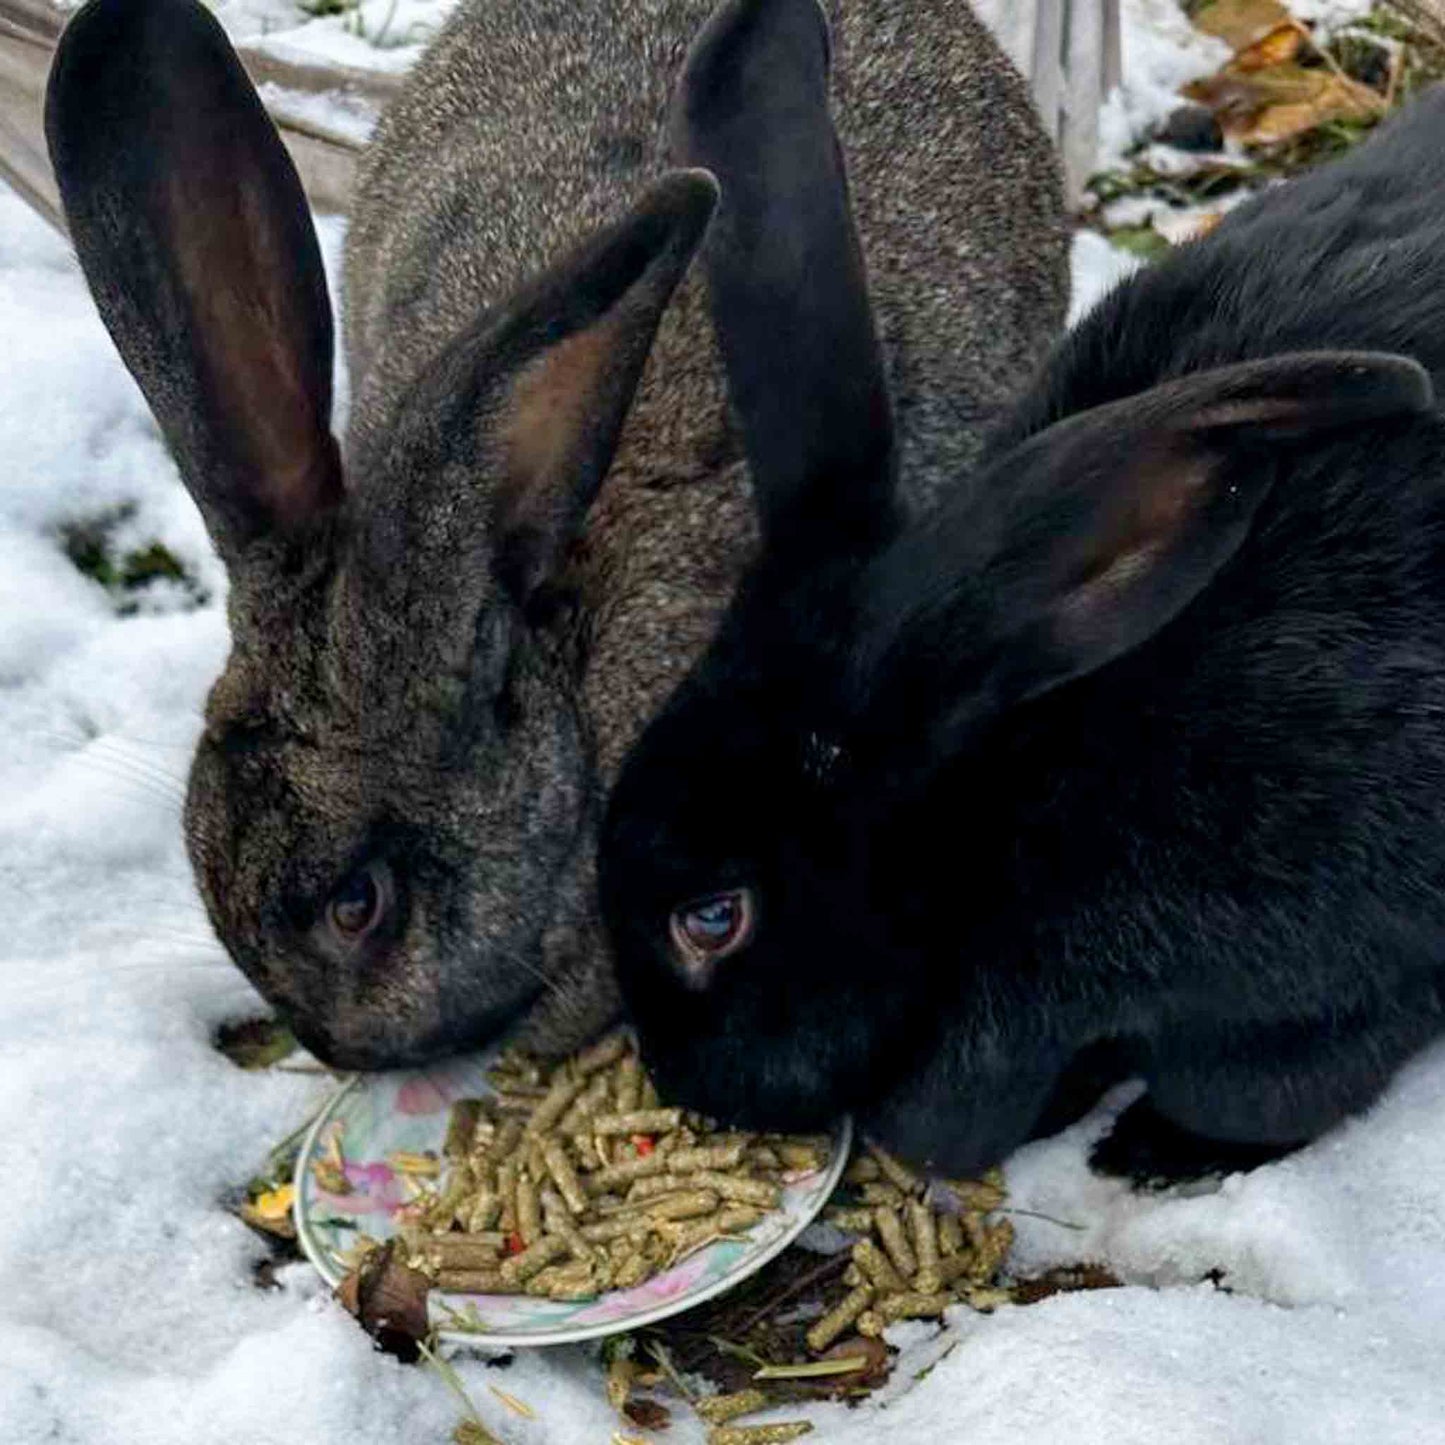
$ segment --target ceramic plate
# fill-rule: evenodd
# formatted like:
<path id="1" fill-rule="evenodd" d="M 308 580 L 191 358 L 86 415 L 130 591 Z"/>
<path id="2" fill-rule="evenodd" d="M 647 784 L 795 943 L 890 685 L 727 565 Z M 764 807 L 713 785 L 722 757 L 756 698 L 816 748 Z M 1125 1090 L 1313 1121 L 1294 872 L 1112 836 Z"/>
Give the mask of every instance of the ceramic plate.
<path id="1" fill-rule="evenodd" d="M 294 1215 L 302 1248 L 329 1284 L 335 1286 L 347 1271 L 343 1257 L 360 1232 L 381 1240 L 394 1234 L 393 1213 L 407 1202 L 406 1185 L 386 1161 L 396 1151 L 441 1153 L 451 1104 L 463 1097 L 484 1097 L 494 1092 L 484 1076 L 496 1054 L 486 1053 L 420 1072 L 360 1076 L 341 1088 L 319 1115 L 298 1156 Z M 677 1266 L 632 1289 L 607 1292 L 590 1301 L 565 1303 L 524 1296 L 430 1294 L 430 1314 L 443 1340 L 499 1348 L 570 1343 L 641 1327 L 692 1307 L 742 1282 L 780 1252 L 813 1220 L 833 1192 L 848 1157 L 852 1126 L 845 1119 L 833 1131 L 831 1155 L 825 1168 L 793 1180 L 784 1188 L 782 1209 L 770 1213 L 742 1239 L 718 1241 L 684 1259 Z M 310 1164 L 338 1146 L 350 1191 L 341 1195 L 322 1189 Z"/>

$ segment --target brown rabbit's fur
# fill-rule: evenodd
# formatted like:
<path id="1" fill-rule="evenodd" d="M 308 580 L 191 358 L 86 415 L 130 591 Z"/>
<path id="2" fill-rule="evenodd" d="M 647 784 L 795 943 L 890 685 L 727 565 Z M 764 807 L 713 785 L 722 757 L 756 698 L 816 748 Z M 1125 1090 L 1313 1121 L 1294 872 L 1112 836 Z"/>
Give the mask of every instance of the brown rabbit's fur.
<path id="1" fill-rule="evenodd" d="M 348 241 L 344 314 L 354 399 L 338 478 L 320 362 L 319 269 L 270 239 L 305 224 L 253 115 L 175 130 L 173 95 L 218 92 L 220 33 L 185 0 L 93 0 L 65 66 L 74 79 L 52 98 L 52 142 L 78 246 L 103 314 L 162 422 L 231 572 L 232 656 L 210 699 L 185 819 L 195 873 L 218 933 L 238 963 L 323 1058 L 359 1068 L 414 1061 L 515 1028 L 529 1045 L 562 1051 L 608 1020 L 617 1001 L 593 893 L 600 799 L 634 737 L 708 641 L 756 540 L 741 447 L 732 429 L 701 281 L 684 279 L 667 307 L 596 503 L 588 491 L 661 303 L 695 242 L 713 193 L 698 176 L 658 190 L 668 96 L 711 0 L 467 0 L 435 40 L 379 128 L 364 164 Z M 838 0 L 832 12 L 834 93 L 897 413 L 905 493 L 924 506 L 975 460 L 985 420 L 1030 371 L 1061 324 L 1068 285 L 1057 165 L 1020 79 L 962 0 Z M 194 173 L 193 191 L 234 218 L 210 229 L 154 192 L 128 125 Z M 568 305 L 569 288 L 617 274 L 639 234 L 661 259 L 599 314 Z M 380 867 L 388 880 L 380 922 L 358 942 L 332 927 L 337 898 L 373 899 Z M 135 35 L 134 77 L 161 76 L 152 100 L 116 67 L 115 48 Z M 253 398 L 280 396 L 284 431 L 254 420 Z M 226 313 L 209 298 L 261 288 L 261 304 Z M 85 95 L 114 84 L 100 130 Z M 248 110 L 239 68 L 227 72 L 237 115 Z M 289 335 L 291 315 L 311 317 L 306 347 Z M 229 147 L 226 167 L 207 164 L 210 145 Z"/>

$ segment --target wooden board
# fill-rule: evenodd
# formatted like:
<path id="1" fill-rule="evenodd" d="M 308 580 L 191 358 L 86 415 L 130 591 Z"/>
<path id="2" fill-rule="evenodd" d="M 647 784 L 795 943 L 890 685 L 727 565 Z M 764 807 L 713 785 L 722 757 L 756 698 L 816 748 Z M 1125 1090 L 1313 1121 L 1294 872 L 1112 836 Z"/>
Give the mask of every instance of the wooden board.
<path id="1" fill-rule="evenodd" d="M 52 225 L 65 229 L 46 149 L 43 128 L 43 99 L 50 63 L 67 15 L 49 0 L 0 0 L 0 176 Z M 329 128 L 299 114 L 288 106 L 288 97 L 340 91 L 379 111 L 399 85 L 399 77 L 336 66 L 298 64 L 245 45 L 238 52 L 254 83 L 275 85 L 280 93 L 268 99 L 268 108 L 295 163 L 313 207 L 320 213 L 343 213 L 349 204 L 355 166 L 363 144 L 353 136 Z"/>
<path id="2" fill-rule="evenodd" d="M 1032 38 L 1029 70 L 1034 94 L 1047 131 L 1061 148 L 1070 205 L 1080 200 L 1097 151 L 1099 108 L 1108 92 L 1119 83 L 1121 70 L 1119 0 L 1017 0 L 1031 14 L 1020 17 Z M 244 44 L 238 53 L 255 83 L 271 83 L 278 91 L 268 94 L 268 107 L 293 158 L 313 207 L 321 213 L 344 213 L 348 207 L 361 141 L 301 116 L 287 98 L 342 91 L 378 112 L 401 83 L 399 76 L 332 65 L 296 63 Z M 45 84 L 52 55 L 68 13 L 49 0 L 0 0 L 0 176 L 53 225 L 64 227 L 45 147 L 41 117 Z"/>

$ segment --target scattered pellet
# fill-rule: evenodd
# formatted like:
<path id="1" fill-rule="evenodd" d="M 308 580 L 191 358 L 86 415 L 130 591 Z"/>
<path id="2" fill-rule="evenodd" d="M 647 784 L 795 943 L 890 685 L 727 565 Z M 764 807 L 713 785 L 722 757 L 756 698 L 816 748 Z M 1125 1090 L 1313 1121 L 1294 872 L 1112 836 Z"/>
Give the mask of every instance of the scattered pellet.
<path id="1" fill-rule="evenodd" d="M 616 1031 L 584 1050 L 575 1057 L 574 1066 L 580 1075 L 589 1076 L 607 1068 L 618 1062 L 629 1050 L 628 1039 L 624 1033 Z"/>
<path id="2" fill-rule="evenodd" d="M 901 1319 L 939 1316 L 951 1304 L 955 1303 L 952 1295 L 945 1291 L 925 1295 L 914 1290 L 880 1297 L 867 1313 L 884 1327 Z M 871 1329 L 865 1329 L 861 1316 L 858 1323 L 860 1333 L 872 1333 Z"/>
<path id="3" fill-rule="evenodd" d="M 934 1272 L 939 1262 L 939 1250 L 933 1211 L 917 1199 L 910 1199 L 905 1209 L 912 1243 L 920 1272 Z"/>
<path id="4" fill-rule="evenodd" d="M 768 1209 L 778 1208 L 781 1202 L 781 1189 L 775 1184 L 709 1170 L 699 1170 L 693 1174 L 691 1183 L 712 1190 L 722 1198 L 759 1205 Z"/>
<path id="5" fill-rule="evenodd" d="M 856 1242 L 852 1250 L 852 1259 L 864 1275 L 881 1294 L 902 1293 L 907 1287 L 904 1279 L 885 1254 L 869 1238 Z"/>
<path id="6" fill-rule="evenodd" d="M 586 1211 L 587 1199 L 577 1175 L 560 1142 L 555 1139 L 547 1139 L 543 1145 L 542 1152 L 544 1164 L 562 1198 L 574 1215 L 580 1215 Z"/>
<path id="7" fill-rule="evenodd" d="M 940 1255 L 950 1256 L 959 1252 L 964 1244 L 962 1229 L 957 1216 L 946 1210 L 937 1215 L 937 1232 Z"/>
<path id="8" fill-rule="evenodd" d="M 516 1228 L 525 1245 L 533 1245 L 542 1236 L 542 1226 L 538 1188 L 531 1175 L 525 1169 L 518 1178 L 516 1196 Z"/>
<path id="9" fill-rule="evenodd" d="M 733 1393 L 699 1398 L 693 1402 L 693 1409 L 705 1422 L 715 1425 L 723 1425 L 746 1414 L 754 1413 L 767 1407 L 768 1401 L 763 1391 L 755 1388 L 749 1388 Z"/>
<path id="10" fill-rule="evenodd" d="M 566 1241 L 559 1235 L 542 1235 L 536 1243 L 504 1261 L 501 1266 L 501 1277 L 510 1284 L 520 1284 L 545 1267 L 569 1252 Z"/>
<path id="11" fill-rule="evenodd" d="M 526 1128 L 528 1134 L 536 1137 L 545 1134 L 555 1125 L 584 1086 L 585 1081 L 581 1075 L 570 1070 L 564 1066 L 554 1078 L 545 1095 L 536 1105 L 527 1121 Z"/>
<path id="12" fill-rule="evenodd" d="M 889 1259 L 903 1278 L 910 1278 L 917 1271 L 917 1260 L 906 1238 L 897 1214 L 885 1207 L 880 1206 L 873 1209 L 873 1223 Z"/>
<path id="13" fill-rule="evenodd" d="M 859 1192 L 862 1199 L 871 1206 L 881 1206 L 894 1211 L 900 1210 L 903 1206 L 906 1196 L 896 1185 L 887 1181 L 868 1182 L 861 1186 Z"/>
<path id="14" fill-rule="evenodd" d="M 785 1445 L 812 1432 L 812 1424 L 806 1420 L 774 1424 L 753 1426 L 715 1426 L 709 1429 L 706 1437 L 707 1445 Z"/>
<path id="15" fill-rule="evenodd" d="M 870 1140 L 865 1143 L 869 1156 L 874 1160 L 885 1179 L 892 1183 L 904 1194 L 910 1196 L 923 1193 L 924 1180 L 911 1169 L 882 1147 Z"/>
<path id="16" fill-rule="evenodd" d="M 736 1169 L 741 1163 L 748 1141 L 741 1137 L 726 1144 L 678 1149 L 671 1155 L 671 1167 L 678 1172 L 728 1170 Z"/>
<path id="17" fill-rule="evenodd" d="M 851 1160 L 842 1177 L 845 1183 L 858 1185 L 879 1180 L 881 1173 L 877 1161 L 869 1155 L 858 1155 Z"/>
<path id="18" fill-rule="evenodd" d="M 683 1111 L 679 1108 L 658 1108 L 654 1107 L 625 1112 L 596 1115 L 592 1121 L 593 1132 L 600 1135 L 650 1135 L 672 1132 L 680 1127 Z"/>
<path id="19" fill-rule="evenodd" d="M 692 1189 L 679 1194 L 666 1196 L 647 1201 L 645 1208 L 646 1217 L 653 1220 L 670 1221 L 689 1219 L 714 1213 L 720 1204 L 717 1193 L 704 1189 Z"/>
<path id="20" fill-rule="evenodd" d="M 873 1211 L 867 1207 L 830 1206 L 823 1211 L 823 1221 L 850 1233 L 869 1233 L 873 1228 Z"/>
<path id="21" fill-rule="evenodd" d="M 852 1289 L 848 1295 L 810 1327 L 805 1336 L 809 1348 L 816 1353 L 824 1352 L 868 1308 L 875 1298 L 875 1290 L 871 1284 L 863 1283 Z"/>
<path id="22" fill-rule="evenodd" d="M 439 1269 L 434 1276 L 435 1285 L 441 1290 L 462 1293 L 514 1293 L 514 1287 L 503 1279 L 499 1269 L 449 1267 Z"/>
<path id="23" fill-rule="evenodd" d="M 449 1159 L 463 1158 L 470 1154 L 479 1121 L 483 1113 L 483 1103 L 479 1098 L 465 1098 L 455 1101 L 450 1112 L 443 1148 L 443 1156 Z"/>

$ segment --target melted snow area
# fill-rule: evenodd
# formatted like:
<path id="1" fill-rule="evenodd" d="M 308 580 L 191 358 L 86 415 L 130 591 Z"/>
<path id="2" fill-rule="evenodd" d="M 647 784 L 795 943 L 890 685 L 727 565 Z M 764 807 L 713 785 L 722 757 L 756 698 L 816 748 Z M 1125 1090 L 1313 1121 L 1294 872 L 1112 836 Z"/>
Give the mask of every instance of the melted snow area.
<path id="1" fill-rule="evenodd" d="M 137 392 L 113 353 L 65 245 L 0 188 L 0 895 L 7 901 L 0 933 L 0 1437 L 7 1445 L 392 1445 L 446 1441 L 460 1411 L 437 1374 L 380 1356 L 301 1265 L 282 1271 L 279 1290 L 257 1289 L 251 1273 L 265 1249 L 220 1203 L 318 1099 L 322 1085 L 304 1074 L 239 1072 L 209 1045 L 216 1024 L 254 1012 L 258 1002 L 215 945 L 189 879 L 178 828 L 179 795 L 206 688 L 225 656 L 224 577 Z M 1013 1203 L 1080 1227 L 1017 1217 L 1023 1268 L 1090 1258 L 1108 1263 L 1130 1287 L 1016 1308 L 896 1329 L 904 1353 L 890 1388 L 861 1410 L 815 1407 L 816 1440 L 848 1445 L 957 1441 L 975 1445 L 1256 1445 L 1279 1441 L 1416 1445 L 1445 1438 L 1445 1047 L 1408 1068 L 1376 1110 L 1292 1159 L 1197 1196 L 1142 1197 L 1088 1174 L 1084 1154 L 1103 1117 L 1017 1155 L 1008 1168 Z M 605 1444 L 615 1429 L 592 1354 L 566 1350 L 524 1352 L 506 1371 L 463 1357 L 457 1367 L 492 1430 L 507 1443 Z M 160 539 L 210 594 L 198 609 L 174 582 L 154 582 L 127 616 L 62 551 L 65 527 L 124 508 L 116 548 Z M 341 59 L 403 66 L 442 6 L 407 0 L 394 6 L 395 47 L 378 49 L 333 18 L 301 24 L 283 0 L 235 0 L 220 9 L 235 33 Z M 1120 125 L 1141 125 L 1182 78 L 1214 62 L 1188 53 L 1167 0 L 1127 0 L 1127 67 L 1139 81 L 1119 103 Z M 1132 264 L 1091 235 L 1076 247 L 1076 311 Z M 506 1413 L 486 1387 L 495 1380 L 536 1410 L 534 1423 Z M 686 1445 L 702 1435 L 681 1417 L 664 1439 Z M 323 239 L 334 271 L 341 228 L 327 222 Z M 394 7 L 367 0 L 372 36 Z"/>

